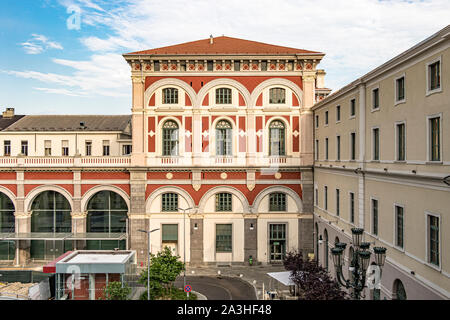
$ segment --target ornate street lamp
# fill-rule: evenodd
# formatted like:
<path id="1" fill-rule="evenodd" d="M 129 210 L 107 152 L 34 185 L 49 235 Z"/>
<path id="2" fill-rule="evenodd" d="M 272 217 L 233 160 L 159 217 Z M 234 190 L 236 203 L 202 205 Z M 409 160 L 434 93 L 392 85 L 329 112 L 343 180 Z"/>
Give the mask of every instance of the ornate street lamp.
<path id="1" fill-rule="evenodd" d="M 344 261 L 344 254 L 346 246 L 346 243 L 336 243 L 334 248 L 331 249 L 333 261 L 336 271 L 336 277 L 339 284 L 348 289 L 353 289 L 351 295 L 353 299 L 358 300 L 361 298 L 361 293 L 366 286 L 366 274 L 370 261 L 371 252 L 369 251 L 370 243 L 362 241 L 364 229 L 358 228 L 351 228 L 354 250 L 349 269 L 352 274 L 352 279 L 345 279 L 343 275 L 342 268 Z M 375 263 L 380 269 L 380 277 L 381 275 L 381 270 L 384 265 L 386 254 L 386 248 L 382 247 L 374 247 L 373 249 L 375 256 Z"/>

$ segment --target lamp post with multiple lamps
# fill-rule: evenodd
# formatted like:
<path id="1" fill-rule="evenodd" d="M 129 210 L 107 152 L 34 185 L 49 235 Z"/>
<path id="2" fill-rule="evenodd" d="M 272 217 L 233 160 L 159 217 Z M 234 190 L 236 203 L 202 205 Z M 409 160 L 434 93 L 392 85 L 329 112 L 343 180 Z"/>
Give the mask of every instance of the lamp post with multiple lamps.
<path id="1" fill-rule="evenodd" d="M 335 243 L 335 247 L 331 249 L 333 261 L 336 271 L 336 277 L 340 285 L 348 289 L 353 289 L 351 295 L 353 299 L 358 300 L 361 298 L 361 293 L 366 286 L 366 273 L 369 265 L 371 253 L 369 250 L 370 246 L 370 242 L 362 242 L 364 229 L 360 228 L 352 228 L 352 243 L 354 247 L 354 250 L 349 269 L 352 275 L 352 279 L 345 279 L 343 275 L 342 269 L 344 257 L 344 252 L 347 244 L 341 242 Z M 373 251 L 375 255 L 375 265 L 379 267 L 380 273 L 380 279 L 381 277 L 381 271 L 385 261 L 386 253 L 386 248 L 382 247 L 374 247 Z"/>
<path id="2" fill-rule="evenodd" d="M 148 279 L 147 284 L 147 300 L 150 300 L 150 257 L 151 253 L 150 240 L 150 234 L 156 231 L 161 229 L 158 228 L 148 231 L 140 229 L 136 230 L 140 232 L 147 233 L 148 239 L 148 264 L 147 268 L 148 270 L 147 275 Z"/>
<path id="3" fill-rule="evenodd" d="M 185 229 L 186 225 L 185 218 L 186 214 L 185 216 L 187 210 L 193 209 L 194 208 L 190 207 L 185 209 L 181 208 L 178 208 L 178 210 L 182 210 L 183 212 L 183 250 L 184 268 L 184 272 L 183 281 L 184 285 L 183 288 L 187 287 L 186 286 L 186 244 Z M 189 296 L 189 293 L 188 294 Z"/>

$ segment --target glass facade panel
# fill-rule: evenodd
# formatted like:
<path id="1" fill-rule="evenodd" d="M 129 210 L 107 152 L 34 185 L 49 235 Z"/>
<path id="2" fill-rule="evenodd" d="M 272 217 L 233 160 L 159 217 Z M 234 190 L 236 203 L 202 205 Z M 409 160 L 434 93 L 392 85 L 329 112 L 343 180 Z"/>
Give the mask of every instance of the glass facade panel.
<path id="1" fill-rule="evenodd" d="M 169 241 L 173 242 L 174 241 L 178 241 L 178 224 L 163 224 L 162 227 L 162 241 Z"/>
<path id="2" fill-rule="evenodd" d="M 217 224 L 216 227 L 216 252 L 232 252 L 232 224 Z"/>

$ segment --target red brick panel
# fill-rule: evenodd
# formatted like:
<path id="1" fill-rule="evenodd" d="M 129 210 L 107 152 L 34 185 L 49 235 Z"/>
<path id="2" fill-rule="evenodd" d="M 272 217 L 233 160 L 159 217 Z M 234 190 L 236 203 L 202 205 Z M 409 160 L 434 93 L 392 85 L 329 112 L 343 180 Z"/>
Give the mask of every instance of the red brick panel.
<path id="1" fill-rule="evenodd" d="M 185 106 L 192 106 L 191 100 L 188 94 L 186 92 L 185 94 Z"/>
<path id="2" fill-rule="evenodd" d="M 103 180 L 107 179 L 124 180 L 129 180 L 130 178 L 129 173 L 127 172 L 82 172 L 81 175 L 81 179 L 84 180 Z"/>
<path id="3" fill-rule="evenodd" d="M 16 172 L 0 172 L 0 180 L 16 180 Z"/>
<path id="4" fill-rule="evenodd" d="M 210 93 L 206 94 L 202 103 L 202 106 L 208 106 L 209 104 L 209 94 Z"/>
<path id="5" fill-rule="evenodd" d="M 299 106 L 299 101 L 297 97 L 293 92 L 292 94 L 292 106 Z"/>
<path id="6" fill-rule="evenodd" d="M 149 102 L 149 106 L 155 106 L 155 94 L 153 94 L 150 99 Z"/>
<path id="7" fill-rule="evenodd" d="M 209 129 L 209 117 L 205 116 L 207 117 L 202 117 L 202 151 L 204 152 L 208 152 L 209 150 L 209 135 L 207 135 L 203 136 L 203 132 L 208 131 Z"/>
<path id="8" fill-rule="evenodd" d="M 298 136 L 293 135 L 293 152 L 299 152 L 299 137 L 301 136 L 297 135 Z M 294 118 L 293 116 L 293 121 L 292 132 L 298 131 L 296 132 L 300 133 L 299 126 L 299 118 L 300 117 L 296 116 Z"/>
<path id="9" fill-rule="evenodd" d="M 148 152 L 155 152 L 155 145 L 156 133 L 156 128 L 155 117 L 148 117 L 148 132 L 153 131 L 151 132 L 155 133 L 154 135 L 149 135 L 148 138 Z"/>
<path id="10" fill-rule="evenodd" d="M 0 185 L 8 189 L 16 196 L 17 196 L 17 185 L 15 184 L 2 184 Z"/>
<path id="11" fill-rule="evenodd" d="M 24 175 L 24 179 L 27 180 L 72 180 L 73 178 L 73 173 L 71 172 L 25 172 Z"/>

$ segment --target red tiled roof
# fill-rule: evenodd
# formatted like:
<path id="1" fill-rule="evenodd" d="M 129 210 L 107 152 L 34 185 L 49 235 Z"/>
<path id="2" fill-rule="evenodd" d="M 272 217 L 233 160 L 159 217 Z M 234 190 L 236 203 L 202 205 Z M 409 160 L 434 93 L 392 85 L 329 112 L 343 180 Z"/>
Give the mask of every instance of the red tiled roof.
<path id="1" fill-rule="evenodd" d="M 127 54 L 167 54 L 171 55 L 192 54 L 323 54 L 318 52 L 274 45 L 253 41 L 223 36 L 213 38 L 213 44 L 210 43 L 210 38 L 169 46 L 147 50 L 129 53 Z"/>

